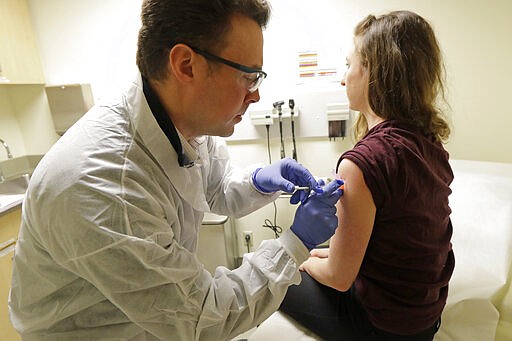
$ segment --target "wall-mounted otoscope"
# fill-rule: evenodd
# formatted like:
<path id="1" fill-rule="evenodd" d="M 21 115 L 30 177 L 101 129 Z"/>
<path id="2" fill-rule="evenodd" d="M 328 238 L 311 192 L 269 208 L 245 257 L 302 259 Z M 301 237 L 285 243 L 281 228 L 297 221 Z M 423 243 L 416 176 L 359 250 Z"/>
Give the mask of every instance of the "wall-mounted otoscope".
<path id="1" fill-rule="evenodd" d="M 279 124 L 280 140 L 281 146 L 280 153 L 281 159 L 285 158 L 284 140 L 283 138 L 282 119 L 282 105 L 284 105 L 284 101 L 273 102 L 273 106 L 277 111 L 278 112 Z"/>
<path id="2" fill-rule="evenodd" d="M 292 141 L 293 145 L 292 154 L 293 160 L 294 158 L 297 162 L 296 142 L 295 138 L 294 119 L 294 111 L 295 103 L 293 99 L 289 99 L 289 107 L 291 111 L 290 115 L 291 119 L 291 123 Z"/>

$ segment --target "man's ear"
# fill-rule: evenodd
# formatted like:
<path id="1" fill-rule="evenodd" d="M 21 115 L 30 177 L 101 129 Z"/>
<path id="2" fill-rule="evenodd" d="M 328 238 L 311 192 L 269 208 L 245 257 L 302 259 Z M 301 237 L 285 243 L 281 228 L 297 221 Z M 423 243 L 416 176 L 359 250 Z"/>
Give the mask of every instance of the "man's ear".
<path id="1" fill-rule="evenodd" d="M 193 79 L 194 75 L 194 64 L 196 61 L 196 56 L 192 49 L 188 46 L 184 44 L 177 44 L 173 46 L 168 55 L 168 59 L 170 71 L 174 76 L 178 80 L 182 82 L 189 82 Z"/>

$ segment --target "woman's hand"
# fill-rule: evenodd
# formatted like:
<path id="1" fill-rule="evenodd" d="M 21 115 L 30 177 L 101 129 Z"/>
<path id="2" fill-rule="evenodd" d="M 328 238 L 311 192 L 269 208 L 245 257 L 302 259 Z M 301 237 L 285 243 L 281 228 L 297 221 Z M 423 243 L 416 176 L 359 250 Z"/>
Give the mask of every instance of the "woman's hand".
<path id="1" fill-rule="evenodd" d="M 328 258 L 329 254 L 329 248 L 317 248 L 312 250 L 311 251 L 310 253 L 311 257 L 325 258 Z"/>
<path id="2" fill-rule="evenodd" d="M 313 256 L 309 258 L 299 266 L 299 270 L 301 271 L 305 271 L 314 278 L 315 278 L 315 268 L 322 266 L 322 263 L 327 263 L 327 258 L 324 258 L 314 257 Z"/>
<path id="3" fill-rule="evenodd" d="M 307 270 L 322 262 L 318 262 L 318 260 L 324 260 L 326 261 L 329 255 L 329 248 L 318 248 L 310 251 L 310 258 L 304 262 L 299 266 L 299 270 L 308 272 L 311 276 L 311 272 Z"/>

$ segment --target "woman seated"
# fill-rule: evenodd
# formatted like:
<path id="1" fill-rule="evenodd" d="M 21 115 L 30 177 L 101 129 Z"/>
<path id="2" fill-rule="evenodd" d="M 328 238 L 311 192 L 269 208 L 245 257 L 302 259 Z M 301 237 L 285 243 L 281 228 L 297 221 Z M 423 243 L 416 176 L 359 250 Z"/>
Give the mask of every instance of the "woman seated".
<path id="1" fill-rule="evenodd" d="M 397 11 L 384 15 L 367 17 L 355 27 L 354 48 L 347 58 L 347 70 L 341 83 L 346 89 L 350 109 L 360 112 L 355 129 L 357 144 L 341 156 L 337 165 L 337 174 L 345 180 L 345 193 L 337 205 L 339 224 L 328 249 L 313 249 L 309 260 L 302 264 L 302 284 L 290 288 L 280 309 L 323 338 L 329 340 L 432 340 L 440 325 L 440 317 L 447 298 L 449 281 L 454 268 L 454 257 L 451 244 L 452 229 L 448 201 L 453 174 L 448 161 L 448 154 L 442 144 L 449 136 L 450 130 L 438 105 L 444 98 L 444 70 L 439 46 L 432 28 L 426 20 L 414 13 L 406 11 Z"/>

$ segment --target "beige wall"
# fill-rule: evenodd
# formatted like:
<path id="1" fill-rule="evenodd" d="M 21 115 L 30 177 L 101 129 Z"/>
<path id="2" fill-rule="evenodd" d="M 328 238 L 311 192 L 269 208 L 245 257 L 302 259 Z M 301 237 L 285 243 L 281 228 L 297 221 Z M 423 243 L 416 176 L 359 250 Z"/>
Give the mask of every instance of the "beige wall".
<path id="1" fill-rule="evenodd" d="M 47 152 L 50 147 L 57 141 L 58 136 L 55 132 L 44 89 L 41 85 L 2 85 L 0 88 L 0 137 L 8 143 L 14 158 L 27 155 L 41 155 Z M 0 161 L 7 158 L 5 153 L 0 149 Z"/>
<path id="2" fill-rule="evenodd" d="M 37 155 L 46 153 L 51 146 L 56 142 L 59 136 L 55 132 L 52 119 L 44 89 L 40 86 L 35 85 L 31 86 L 16 86 L 9 88 L 9 94 L 11 101 L 22 136 L 26 150 L 26 154 L 31 155 Z"/>
<path id="3" fill-rule="evenodd" d="M 14 156 L 23 155 L 27 154 L 19 123 L 15 114 L 14 108 L 9 93 L 8 87 L 4 85 L 0 85 L 0 137 L 9 145 L 11 152 Z M 8 158 L 2 146 L 0 146 L 0 161 Z"/>
<path id="4" fill-rule="evenodd" d="M 451 138 L 446 147 L 454 159 L 480 160 L 502 162 L 512 162 L 512 107 L 509 102 L 512 76 L 512 24 L 508 15 L 512 12 L 512 1 L 506 0 L 481 1 L 469 0 L 417 0 L 413 1 L 397 0 L 346 0 L 342 1 L 325 0 L 314 3 L 316 9 L 311 12 L 312 19 L 328 10 L 335 11 L 327 16 L 340 22 L 331 25 L 339 28 L 339 33 L 325 32 L 332 35 L 331 39 L 345 39 L 359 19 L 370 13 L 378 14 L 392 10 L 403 9 L 413 10 L 427 18 L 433 25 L 444 54 L 447 71 L 448 96 L 452 111 L 449 113 L 453 131 Z M 299 146 L 299 161 L 310 167 L 315 174 L 323 175 L 334 167 L 340 152 L 351 147 L 351 141 L 342 141 L 330 142 L 325 138 L 301 140 Z M 254 148 L 246 143 L 229 143 L 234 158 L 240 160 L 248 150 L 258 153 L 254 159 L 268 160 L 265 147 Z M 273 139 L 272 144 L 274 159 L 279 156 L 278 141 Z M 279 13 L 271 20 L 280 20 L 277 16 L 283 13 Z M 297 0 L 298 5 L 306 2 Z"/>
<path id="5" fill-rule="evenodd" d="M 380 13 L 395 9 L 408 9 L 416 11 L 431 21 L 436 31 L 445 56 L 448 74 L 449 96 L 452 108 L 453 134 L 447 146 L 452 158 L 512 162 L 510 129 L 512 125 L 512 110 L 508 100 L 512 70 L 512 45 L 510 41 L 512 29 L 508 16 L 512 11 L 512 0 L 479 1 L 473 0 L 385 0 L 320 0 L 313 2 L 305 0 L 272 0 L 275 11 L 272 19 L 276 26 L 287 14 L 286 8 L 292 8 L 303 13 L 311 13 L 311 20 L 304 18 L 297 24 L 304 27 L 320 22 L 321 39 L 328 41 L 346 40 L 351 36 L 353 25 L 367 13 Z M 101 99 L 119 87 L 120 79 L 131 79 L 134 69 L 135 34 L 139 25 L 138 19 L 140 0 L 123 1 L 117 0 L 93 0 L 86 2 L 75 0 L 28 0 L 46 77 L 48 83 L 91 83 L 95 99 Z M 33 154 L 46 151 L 56 138 L 51 125 L 45 100 L 29 88 L 5 90 L 7 86 L 0 86 L 0 137 L 8 140 L 16 154 Z M 298 146 L 299 160 L 321 176 L 333 168 L 340 153 L 353 145 L 348 140 L 331 142 L 326 138 L 301 138 Z M 251 142 L 228 142 L 236 163 L 244 164 L 254 160 L 267 161 L 265 140 Z M 265 65 L 274 66 L 271 77 L 265 81 L 262 95 L 271 96 L 283 83 L 278 81 L 280 52 L 267 48 L 265 52 Z M 278 158 L 277 142 L 273 139 L 273 158 Z M 265 39 L 268 48 L 273 39 L 267 35 Z M 265 34 L 278 34 L 274 28 Z M 0 160 L 6 158 L 0 150 Z M 112 15 L 105 16 L 105 10 Z"/>
<path id="6" fill-rule="evenodd" d="M 510 132 L 512 125 L 512 108 L 509 103 L 512 72 L 512 43 L 511 45 L 512 27 L 509 15 L 512 11 L 512 2 L 507 0 L 479 1 L 471 0 L 469 1 L 443 1 L 444 11 L 432 12 L 431 16 L 446 58 L 451 103 L 452 107 L 453 135 L 447 147 L 453 158 L 466 159 L 512 162 L 512 136 Z"/>

